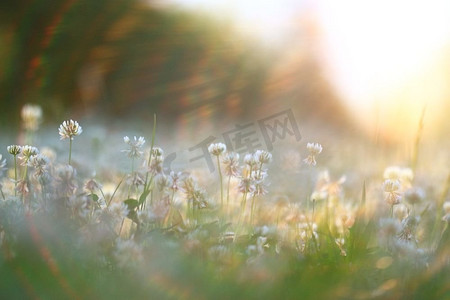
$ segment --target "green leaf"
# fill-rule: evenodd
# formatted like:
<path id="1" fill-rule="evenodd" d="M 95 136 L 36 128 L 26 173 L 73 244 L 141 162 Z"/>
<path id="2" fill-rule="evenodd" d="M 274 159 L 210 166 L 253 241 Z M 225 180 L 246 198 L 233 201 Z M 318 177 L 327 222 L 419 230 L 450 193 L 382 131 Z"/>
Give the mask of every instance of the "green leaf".
<path id="1" fill-rule="evenodd" d="M 125 200 L 124 203 L 129 207 L 127 208 L 131 211 L 135 209 L 135 208 L 139 206 L 139 202 L 135 199 L 130 199 L 132 198 Z"/>
<path id="2" fill-rule="evenodd" d="M 99 199 L 98 195 L 94 194 L 91 194 L 89 195 L 94 202 L 97 202 Z"/>
<path id="3" fill-rule="evenodd" d="M 144 191 L 139 198 L 138 206 L 139 205 L 140 205 L 144 203 L 151 190 L 149 189 L 145 190 Z"/>

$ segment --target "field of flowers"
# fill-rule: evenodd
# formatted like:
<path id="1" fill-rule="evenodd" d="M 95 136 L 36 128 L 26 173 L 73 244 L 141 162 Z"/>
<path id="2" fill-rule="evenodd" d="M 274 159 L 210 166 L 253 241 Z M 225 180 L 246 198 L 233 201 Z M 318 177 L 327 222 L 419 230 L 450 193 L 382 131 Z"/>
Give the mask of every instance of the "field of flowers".
<path id="1" fill-rule="evenodd" d="M 156 116 L 147 136 L 120 137 L 122 148 L 111 147 L 126 165 L 126 169 L 118 167 L 117 160 L 107 161 L 108 168 L 97 171 L 92 161 L 100 158 L 88 158 L 76 144 L 86 131 L 78 121 L 66 120 L 52 133 L 65 153 L 41 143 L 39 128 L 43 113 L 39 106 L 27 105 L 22 110 L 23 144 L 17 145 L 12 142 L 0 152 L 0 299 L 332 299 L 450 299 L 450 177 L 445 149 L 436 149 L 431 173 L 420 173 L 425 168 L 417 168 L 418 142 L 410 165 L 373 167 L 374 163 L 355 154 L 347 154 L 360 168 L 359 174 L 347 160 L 338 166 L 326 165 L 322 160 L 328 150 L 319 135 L 316 140 L 306 141 L 298 151 L 278 149 L 272 153 L 262 150 L 241 154 L 228 151 L 224 143 L 210 143 L 208 150 L 215 165 L 215 172 L 208 173 L 203 170 L 169 170 L 164 167 L 165 151 L 158 146 L 158 124 Z"/>

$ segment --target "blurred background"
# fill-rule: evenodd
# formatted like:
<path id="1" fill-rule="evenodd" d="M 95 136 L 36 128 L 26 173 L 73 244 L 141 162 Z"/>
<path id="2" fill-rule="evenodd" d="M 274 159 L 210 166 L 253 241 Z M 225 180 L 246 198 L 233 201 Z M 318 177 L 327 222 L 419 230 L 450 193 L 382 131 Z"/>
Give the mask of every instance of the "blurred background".
<path id="1" fill-rule="evenodd" d="M 416 134 L 421 114 L 425 108 L 424 128 L 426 138 L 445 139 L 450 133 L 448 114 L 450 107 L 450 2 L 443 0 L 420 1 L 294 0 L 263 1 L 213 0 L 178 0 L 156 1 L 118 0 L 2 0 L 0 4 L 0 100 L 3 108 L 0 112 L 2 131 L 20 126 L 19 111 L 26 102 L 43 106 L 46 122 L 59 122 L 66 118 L 89 118 L 106 122 L 136 120 L 151 123 L 154 112 L 170 131 L 188 131 L 195 134 L 198 129 L 211 128 L 228 129 L 236 122 L 253 121 L 285 109 L 292 109 L 303 132 L 319 127 L 390 142 L 411 141 Z"/>

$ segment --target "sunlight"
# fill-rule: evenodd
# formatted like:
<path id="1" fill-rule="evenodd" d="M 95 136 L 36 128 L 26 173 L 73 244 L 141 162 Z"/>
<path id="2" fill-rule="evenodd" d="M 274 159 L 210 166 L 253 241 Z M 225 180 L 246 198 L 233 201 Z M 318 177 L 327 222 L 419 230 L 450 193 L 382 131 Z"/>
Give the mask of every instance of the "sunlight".
<path id="1" fill-rule="evenodd" d="M 445 48 L 450 44 L 450 2 L 438 0 L 428 2 L 420 1 L 360 1 L 352 0 L 336 1 L 322 0 L 316 7 L 325 43 L 325 58 L 329 67 L 330 77 L 341 94 L 368 128 L 373 127 L 377 117 L 383 123 L 381 129 L 395 138 L 410 132 L 411 126 L 415 129 L 422 109 L 426 104 L 430 109 L 427 114 L 435 113 L 433 107 L 441 105 L 449 95 L 448 88 L 441 83 L 447 74 L 442 63 L 449 58 L 443 56 Z"/>

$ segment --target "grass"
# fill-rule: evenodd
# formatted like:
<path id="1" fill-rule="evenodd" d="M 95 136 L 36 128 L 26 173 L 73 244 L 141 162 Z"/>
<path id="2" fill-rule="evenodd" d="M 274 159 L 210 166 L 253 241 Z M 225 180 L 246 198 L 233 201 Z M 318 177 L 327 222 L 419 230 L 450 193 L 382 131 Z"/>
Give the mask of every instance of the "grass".
<path id="1" fill-rule="evenodd" d="M 263 151 L 248 154 L 239 163 L 238 173 L 228 174 L 227 199 L 224 206 L 222 171 L 231 169 L 224 153 L 217 155 L 218 173 L 195 178 L 192 173 L 163 171 L 164 153 L 155 146 L 157 140 L 155 116 L 149 150 L 142 143 L 124 142 L 123 147 L 133 166 L 130 173 L 118 171 L 112 164 L 107 172 L 92 176 L 80 159 L 69 160 L 69 165 L 58 158 L 38 161 L 35 154 L 26 165 L 17 164 L 15 154 L 8 161 L 8 171 L 1 180 L 4 199 L 0 201 L 0 298 L 17 299 L 211 299 L 450 299 L 450 235 L 448 227 L 449 212 L 443 210 L 449 195 L 449 179 L 443 182 L 414 180 L 431 175 L 417 173 L 411 178 L 410 168 L 397 168 L 348 183 L 342 178 L 335 181 L 330 177 L 332 166 L 321 165 L 321 158 L 328 150 L 310 152 L 310 157 L 290 171 L 281 167 L 280 158 L 284 152 L 271 154 Z M 408 198 L 406 191 L 427 187 L 425 196 L 416 201 Z M 386 176 L 397 182 L 390 190 L 382 190 Z M 19 174 L 28 188 L 15 191 Z M 387 199 L 394 199 L 397 194 L 401 196 L 391 211 Z M 212 187 L 220 186 L 220 191 L 202 186 L 205 182 Z M 294 186 L 289 185 L 287 178 L 294 178 Z M 18 161 L 23 161 L 22 153 L 17 155 Z M 285 193 L 274 198 L 275 191 Z M 412 162 L 416 171 L 416 155 Z M 306 164 L 317 160 L 316 166 Z M 137 163 L 145 167 L 134 168 Z M 290 194 L 291 189 L 299 194 Z"/>

